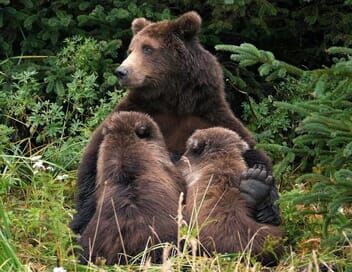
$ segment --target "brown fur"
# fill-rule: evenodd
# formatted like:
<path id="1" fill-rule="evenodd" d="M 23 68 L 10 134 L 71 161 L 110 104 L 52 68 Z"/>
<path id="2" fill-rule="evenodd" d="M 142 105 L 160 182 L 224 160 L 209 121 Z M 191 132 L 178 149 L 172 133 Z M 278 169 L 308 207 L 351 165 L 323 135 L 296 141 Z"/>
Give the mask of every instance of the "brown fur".
<path id="1" fill-rule="evenodd" d="M 194 12 L 188 12 L 175 20 L 144 24 L 143 28 L 139 27 L 138 31 L 134 28 L 135 24 L 142 26 L 137 22 L 144 22 L 141 18 L 135 20 L 132 25 L 135 33 L 129 48 L 130 54 L 120 66 L 128 69 L 128 77 L 120 82 L 129 88 L 129 95 L 117 106 L 117 110 L 132 110 L 150 114 L 157 122 L 163 134 L 175 135 L 179 136 L 166 138 L 166 143 L 169 149 L 176 146 L 179 152 L 183 153 L 187 139 L 198 128 L 217 126 L 223 126 L 235 131 L 252 147 L 256 144 L 251 134 L 232 113 L 225 99 L 222 70 L 216 58 L 202 47 L 198 40 L 197 35 L 200 30 L 201 20 L 198 14 Z M 184 129 L 184 119 L 192 119 L 192 130 Z M 149 47 L 153 50 L 148 55 L 142 51 L 145 46 Z M 183 133 L 177 132 L 181 129 Z"/>
<path id="2" fill-rule="evenodd" d="M 144 114 L 132 112 L 113 113 L 102 126 L 103 141 L 100 146 L 98 159 L 96 193 L 97 209 L 92 219 L 83 233 L 80 242 L 84 251 L 83 257 L 87 260 L 95 261 L 98 256 L 106 259 L 108 264 L 126 263 L 124 252 L 129 256 L 135 256 L 147 247 L 164 242 L 176 242 L 177 232 L 177 225 L 175 219 L 177 213 L 179 196 L 185 189 L 184 181 L 170 160 L 161 134 L 155 122 Z M 159 261 L 160 251 L 152 256 L 154 261 Z"/>
<path id="3" fill-rule="evenodd" d="M 241 174 L 248 170 L 242 154 L 249 147 L 235 132 L 222 128 L 211 128 L 203 130 L 197 130 L 188 140 L 186 152 L 181 160 L 180 167 L 184 175 L 187 185 L 187 193 L 185 215 L 188 221 L 199 228 L 199 238 L 201 245 L 206 252 L 210 253 L 214 252 L 223 253 L 250 251 L 255 254 L 261 254 L 266 239 L 271 236 L 279 239 L 282 235 L 278 227 L 258 223 L 249 216 L 249 211 L 245 202 L 241 197 L 239 189 Z"/>
<path id="4" fill-rule="evenodd" d="M 134 35 L 129 48 L 129 56 L 120 66 L 128 71 L 128 76 L 119 83 L 129 88 L 128 95 L 120 102 L 114 111 L 135 111 L 149 114 L 156 122 L 165 138 L 167 148 L 171 153 L 180 154 L 184 153 L 186 141 L 195 130 L 217 126 L 225 127 L 237 132 L 252 148 L 256 144 L 251 134 L 235 116 L 231 111 L 225 99 L 223 76 L 220 65 L 215 57 L 200 45 L 197 35 L 200 30 L 201 20 L 198 14 L 194 12 L 188 12 L 174 20 L 169 20 L 153 23 L 141 18 L 135 19 L 132 24 L 132 28 Z M 96 208 L 96 201 L 93 193 L 96 181 L 97 154 L 101 143 L 103 139 L 101 126 L 95 130 L 85 151 L 78 172 L 78 181 L 77 212 L 70 227 L 76 232 L 82 233 Z M 258 153 L 260 158 L 255 158 L 265 163 L 269 171 L 271 170 L 271 161 L 264 153 Z"/>

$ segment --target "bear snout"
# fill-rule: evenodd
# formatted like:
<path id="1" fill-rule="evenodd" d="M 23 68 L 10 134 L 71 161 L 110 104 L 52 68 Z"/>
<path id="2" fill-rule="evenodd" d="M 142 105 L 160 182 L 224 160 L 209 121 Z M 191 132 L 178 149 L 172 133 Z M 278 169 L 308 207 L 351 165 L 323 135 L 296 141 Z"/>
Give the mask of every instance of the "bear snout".
<path id="1" fill-rule="evenodd" d="M 124 66 L 119 66 L 115 71 L 115 75 L 121 80 L 125 80 L 128 76 L 128 72 L 127 68 L 123 67 Z"/>

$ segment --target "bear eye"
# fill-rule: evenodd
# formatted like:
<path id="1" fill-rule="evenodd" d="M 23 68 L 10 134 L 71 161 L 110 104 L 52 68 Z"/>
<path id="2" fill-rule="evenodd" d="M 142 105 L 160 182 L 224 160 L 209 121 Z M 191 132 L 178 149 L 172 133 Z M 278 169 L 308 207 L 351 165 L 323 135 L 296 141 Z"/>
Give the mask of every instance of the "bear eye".
<path id="1" fill-rule="evenodd" d="M 191 149 L 192 154 L 197 155 L 199 155 L 197 156 L 201 155 L 205 148 L 205 143 L 203 142 L 199 143 L 197 143 L 192 146 Z"/>
<path id="2" fill-rule="evenodd" d="M 149 138 L 150 136 L 150 131 L 147 126 L 141 126 L 136 128 L 135 132 L 138 138 L 139 137 L 141 139 Z"/>
<path id="3" fill-rule="evenodd" d="M 143 45 L 142 49 L 144 54 L 147 54 L 148 55 L 152 53 L 153 52 L 153 48 L 147 45 Z"/>

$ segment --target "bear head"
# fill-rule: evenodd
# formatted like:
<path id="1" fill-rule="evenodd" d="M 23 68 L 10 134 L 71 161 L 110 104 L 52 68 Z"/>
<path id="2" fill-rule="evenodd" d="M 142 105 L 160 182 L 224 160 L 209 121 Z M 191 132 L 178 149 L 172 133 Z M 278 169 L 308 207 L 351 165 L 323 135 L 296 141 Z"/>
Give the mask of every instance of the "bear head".
<path id="1" fill-rule="evenodd" d="M 146 95 L 155 96 L 161 92 L 174 91 L 180 91 L 200 81 L 210 80 L 206 70 L 216 67 L 217 71 L 216 79 L 220 76 L 222 80 L 222 74 L 215 58 L 201 46 L 198 40 L 198 36 L 201 26 L 201 18 L 196 12 L 190 11 L 173 20 L 166 20 L 158 22 L 151 22 L 143 18 L 137 18 L 132 23 L 132 27 L 133 37 L 129 46 L 128 52 L 128 56 L 116 70 L 116 74 L 119 78 L 121 85 L 127 87 L 131 90 L 142 89 L 141 94 Z"/>
<path id="2" fill-rule="evenodd" d="M 242 157 L 245 152 L 249 149 L 249 145 L 235 132 L 221 127 L 214 127 L 206 129 L 196 130 L 193 134 L 188 140 L 186 150 L 184 157 L 187 157 L 189 161 L 202 161 L 211 159 L 213 157 L 217 159 L 224 156 L 228 155 L 236 157 Z"/>
<path id="3" fill-rule="evenodd" d="M 145 165 L 157 158 L 163 163 L 170 165 L 172 164 L 167 151 L 163 137 L 158 126 L 148 115 L 137 112 L 124 112 L 122 111 L 111 114 L 102 125 L 102 134 L 104 138 L 99 148 L 97 167 L 98 184 L 107 180 L 112 180 L 125 183 L 133 179 L 141 170 L 146 168 Z"/>

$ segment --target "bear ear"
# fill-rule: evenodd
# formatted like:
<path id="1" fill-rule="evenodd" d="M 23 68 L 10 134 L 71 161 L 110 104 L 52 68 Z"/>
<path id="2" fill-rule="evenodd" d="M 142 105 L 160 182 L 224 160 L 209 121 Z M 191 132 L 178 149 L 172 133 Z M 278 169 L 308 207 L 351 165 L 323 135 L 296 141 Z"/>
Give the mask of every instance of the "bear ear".
<path id="1" fill-rule="evenodd" d="M 174 21 L 174 27 L 177 34 L 178 34 L 185 39 L 190 39 L 197 35 L 200 31 L 201 25 L 201 19 L 200 15 L 196 12 L 195 11 L 192 11 L 185 13 L 176 19 Z"/>
<path id="2" fill-rule="evenodd" d="M 109 132 L 107 127 L 105 126 L 103 126 L 101 132 L 102 135 L 105 136 L 109 133 L 107 132 Z"/>
<path id="3" fill-rule="evenodd" d="M 141 139 L 149 138 L 151 134 L 151 128 L 146 125 L 139 125 L 135 130 L 136 135 Z"/>
<path id="4" fill-rule="evenodd" d="M 246 141 L 241 141 L 238 145 L 239 149 L 240 149 L 242 154 L 243 154 L 250 149 L 248 143 L 244 142 Z"/>
<path id="5" fill-rule="evenodd" d="M 236 144 L 236 149 L 237 147 L 241 154 L 242 154 L 246 153 L 250 148 L 247 142 L 246 142 L 239 137 L 238 136 L 238 140 Z"/>
<path id="6" fill-rule="evenodd" d="M 197 156 L 201 155 L 204 150 L 207 143 L 201 140 L 191 138 L 191 141 L 189 143 L 190 147 L 189 145 L 190 152 L 194 155 L 198 155 Z"/>
<path id="7" fill-rule="evenodd" d="M 137 18 L 133 20 L 131 27 L 133 34 L 134 35 L 136 34 L 148 25 L 152 23 L 144 18 Z"/>

